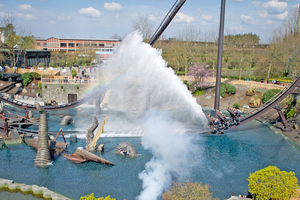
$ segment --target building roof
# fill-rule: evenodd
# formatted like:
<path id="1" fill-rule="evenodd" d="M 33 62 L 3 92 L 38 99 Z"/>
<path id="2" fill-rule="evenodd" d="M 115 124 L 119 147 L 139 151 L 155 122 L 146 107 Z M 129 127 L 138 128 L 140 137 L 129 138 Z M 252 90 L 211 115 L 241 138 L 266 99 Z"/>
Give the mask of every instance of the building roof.
<path id="1" fill-rule="evenodd" d="M 92 40 L 99 41 L 97 40 L 106 41 L 122 41 L 119 39 L 107 39 L 91 38 L 76 38 L 60 37 L 52 37 L 48 38 L 48 39 L 52 38 L 54 38 L 62 40 Z M 34 38 L 34 40 L 47 40 L 47 39 L 41 38 Z"/>

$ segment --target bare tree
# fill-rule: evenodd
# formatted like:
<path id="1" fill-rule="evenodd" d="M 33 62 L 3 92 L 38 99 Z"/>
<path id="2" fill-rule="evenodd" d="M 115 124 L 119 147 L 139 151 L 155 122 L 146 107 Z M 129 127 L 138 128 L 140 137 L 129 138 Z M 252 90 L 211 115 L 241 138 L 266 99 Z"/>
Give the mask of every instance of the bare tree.
<path id="1" fill-rule="evenodd" d="M 151 37 L 153 33 L 153 23 L 151 22 L 150 21 L 147 16 L 144 16 L 140 17 L 138 21 L 134 22 L 133 23 L 133 30 L 139 30 L 142 34 L 145 41 L 148 41 Z"/>

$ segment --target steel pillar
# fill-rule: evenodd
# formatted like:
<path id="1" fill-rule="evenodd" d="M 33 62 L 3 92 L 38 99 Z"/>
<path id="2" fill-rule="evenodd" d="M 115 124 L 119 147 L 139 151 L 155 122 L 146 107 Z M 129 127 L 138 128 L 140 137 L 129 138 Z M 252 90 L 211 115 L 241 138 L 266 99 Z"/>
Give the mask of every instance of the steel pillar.
<path id="1" fill-rule="evenodd" d="M 274 107 L 277 111 L 280 117 L 284 127 L 282 130 L 284 132 L 292 132 L 292 129 L 290 128 L 288 123 L 284 115 L 281 110 L 281 109 Z"/>
<path id="2" fill-rule="evenodd" d="M 216 84 L 215 95 L 214 109 L 217 110 L 219 110 L 220 104 L 220 88 L 221 78 L 222 62 L 223 44 L 224 27 L 225 11 L 225 0 L 221 0 L 220 20 L 219 33 L 218 51 L 217 70 Z"/>
<path id="3" fill-rule="evenodd" d="M 95 102 L 96 102 L 96 115 L 99 115 L 101 111 L 100 106 L 100 100 L 97 99 Z"/>

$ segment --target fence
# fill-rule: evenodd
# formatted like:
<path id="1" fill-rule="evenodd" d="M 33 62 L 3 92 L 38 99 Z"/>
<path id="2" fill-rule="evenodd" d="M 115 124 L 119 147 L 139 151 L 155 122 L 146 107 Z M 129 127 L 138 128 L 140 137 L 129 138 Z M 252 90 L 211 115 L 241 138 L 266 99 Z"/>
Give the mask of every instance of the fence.
<path id="1" fill-rule="evenodd" d="M 71 77 L 73 76 L 54 76 L 52 77 L 41 77 L 41 81 L 42 83 L 59 84 L 92 84 L 97 83 L 100 81 L 96 79 L 75 79 Z"/>
<path id="2" fill-rule="evenodd" d="M 225 82 L 234 85 L 238 85 L 248 87 L 248 88 L 252 87 L 269 90 L 272 89 L 283 89 L 283 84 L 273 84 L 265 82 L 264 83 L 252 81 L 237 80 L 233 80 L 226 78 L 221 78 L 221 82 Z M 210 77 L 211 78 L 207 78 L 206 81 L 207 83 L 208 81 L 209 85 L 214 85 L 216 81 L 216 78 Z M 180 80 L 194 81 L 194 78 L 190 76 L 178 76 L 182 79 Z"/>
<path id="3" fill-rule="evenodd" d="M 16 69 L 12 68 L 7 68 L 6 70 L 5 68 L 5 73 L 17 73 L 21 74 L 29 72 L 35 72 L 41 75 L 56 75 L 60 73 L 60 70 L 41 70 L 29 69 L 25 69 L 17 68 L 15 72 L 14 70 Z"/>

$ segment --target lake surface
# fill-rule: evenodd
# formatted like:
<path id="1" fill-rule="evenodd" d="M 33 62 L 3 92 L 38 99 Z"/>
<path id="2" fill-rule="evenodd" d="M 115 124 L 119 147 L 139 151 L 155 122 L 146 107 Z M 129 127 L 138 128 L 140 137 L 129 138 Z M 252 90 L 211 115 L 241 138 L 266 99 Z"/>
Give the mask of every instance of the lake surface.
<path id="1" fill-rule="evenodd" d="M 96 197 L 104 197 L 109 195 L 114 198 L 131 200 L 138 196 L 142 190 L 142 181 L 138 178 L 138 174 L 144 170 L 145 164 L 151 159 L 152 155 L 150 151 L 145 150 L 141 144 L 141 137 L 107 137 L 105 138 L 100 138 L 98 142 L 105 144 L 105 149 L 102 155 L 105 159 L 116 164 L 115 166 L 110 166 L 94 163 L 75 164 L 68 160 L 62 156 L 53 161 L 53 166 L 46 169 L 38 168 L 34 166 L 34 161 L 36 154 L 35 150 L 23 144 L 0 149 L 0 178 L 11 179 L 18 183 L 33 184 L 40 186 L 44 186 L 63 195 L 73 199 L 77 199 L 88 194 L 94 193 Z M 236 194 L 246 194 L 249 174 L 270 165 L 277 166 L 280 170 L 294 171 L 298 179 L 300 179 L 300 156 L 299 145 L 285 138 L 280 134 L 276 133 L 267 126 L 254 120 L 254 121 L 227 132 L 223 135 L 207 135 L 195 134 L 195 138 L 194 142 L 201 148 L 196 159 L 198 164 L 192 167 L 192 171 L 189 177 L 190 181 L 194 182 L 198 181 L 210 185 L 213 196 L 222 199 L 228 198 L 233 191 Z M 122 142 L 130 142 L 136 149 L 139 155 L 136 159 L 132 159 L 117 155 L 115 155 L 114 151 L 117 145 Z M 73 153 L 79 145 L 85 147 L 85 139 L 79 139 L 77 143 L 72 143 L 68 145 L 68 150 Z M 57 139 L 62 142 L 62 137 Z"/>

